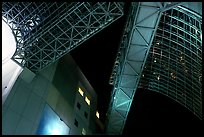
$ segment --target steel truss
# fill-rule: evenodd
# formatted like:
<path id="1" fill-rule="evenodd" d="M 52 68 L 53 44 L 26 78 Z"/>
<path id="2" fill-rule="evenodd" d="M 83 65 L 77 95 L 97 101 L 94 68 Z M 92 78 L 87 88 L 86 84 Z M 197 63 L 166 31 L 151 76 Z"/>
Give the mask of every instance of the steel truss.
<path id="1" fill-rule="evenodd" d="M 115 86 L 112 93 L 108 112 L 106 130 L 107 134 L 122 134 L 123 129 L 134 97 L 135 92 L 136 92 L 143 68 L 145 63 L 159 22 L 162 12 L 166 10 L 174 7 L 180 3 L 171 3 L 149 2 L 141 2 L 137 3 L 131 3 L 131 6 L 128 19 L 125 28 L 120 47 L 119 48 L 118 53 L 110 79 L 109 83 Z"/>
<path id="2" fill-rule="evenodd" d="M 124 3 L 108 2 L 99 2 L 95 3 L 89 2 L 71 2 L 73 3 L 61 2 L 48 3 L 46 2 L 3 2 L 2 7 L 2 15 L 4 20 L 11 28 L 16 38 L 17 44 L 17 48 L 15 53 L 12 58 L 18 64 L 23 67 L 26 67 L 35 73 L 39 72 L 50 64 L 54 62 L 61 57 L 72 50 L 91 37 L 118 19 L 123 15 L 123 7 Z"/>

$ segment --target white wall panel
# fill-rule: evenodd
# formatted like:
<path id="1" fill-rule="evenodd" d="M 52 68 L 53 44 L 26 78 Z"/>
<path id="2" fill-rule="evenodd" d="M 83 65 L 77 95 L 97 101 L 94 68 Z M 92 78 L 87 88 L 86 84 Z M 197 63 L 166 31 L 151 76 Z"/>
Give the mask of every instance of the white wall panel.
<path id="1" fill-rule="evenodd" d="M 19 123 L 20 117 L 21 116 L 10 109 L 9 108 L 5 114 L 5 116 L 2 120 L 2 133 L 6 135 L 10 135 L 14 134 L 15 131 L 18 123 Z"/>
<path id="2" fill-rule="evenodd" d="M 31 93 L 28 99 L 28 101 L 26 105 L 25 109 L 22 115 L 33 122 L 35 122 L 37 117 L 38 112 L 42 99 L 34 93 Z"/>
<path id="3" fill-rule="evenodd" d="M 17 89 L 14 94 L 13 98 L 9 106 L 9 108 L 18 113 L 21 114 L 23 110 L 27 103 L 28 98 L 30 93 L 30 89 L 25 88 L 23 84 L 21 84 Z"/>
<path id="4" fill-rule="evenodd" d="M 19 122 L 19 123 L 16 128 L 15 135 L 30 135 L 30 134 L 33 124 L 32 122 L 24 117 L 21 117 L 20 121 Z"/>

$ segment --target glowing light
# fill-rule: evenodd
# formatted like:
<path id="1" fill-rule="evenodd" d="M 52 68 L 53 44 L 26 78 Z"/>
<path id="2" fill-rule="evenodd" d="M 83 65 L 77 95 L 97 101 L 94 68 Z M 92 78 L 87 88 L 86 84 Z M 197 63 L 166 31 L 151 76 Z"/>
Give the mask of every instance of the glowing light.
<path id="1" fill-rule="evenodd" d="M 157 58 L 156 59 L 155 57 L 154 62 L 156 62 Z"/>
<path id="2" fill-rule="evenodd" d="M 23 68 L 16 63 L 12 60 L 11 59 L 11 58 L 15 52 L 16 48 L 16 41 L 11 29 L 4 21 L 5 20 L 6 20 L 3 16 L 2 18 L 2 105 L 3 105 L 9 94 L 16 80 L 21 72 L 22 72 Z M 14 26 L 15 26 L 15 24 L 11 24 Z M 8 88 L 3 88 L 6 87 Z"/>
<path id="3" fill-rule="evenodd" d="M 16 43 L 15 38 L 12 32 L 12 31 L 8 25 L 2 20 L 2 63 L 3 63 L 7 61 L 12 57 L 15 52 L 16 48 Z"/>
<path id="4" fill-rule="evenodd" d="M 82 135 L 86 135 L 86 131 L 83 127 L 82 130 Z"/>
<path id="5" fill-rule="evenodd" d="M 173 73 L 170 73 L 172 78 L 175 79 L 176 79 L 176 74 L 172 72 Z"/>
<path id="6" fill-rule="evenodd" d="M 66 135 L 67 131 L 66 132 L 66 128 L 63 122 L 61 121 L 56 117 L 54 117 L 56 118 L 52 117 L 49 122 L 49 125 L 48 122 L 45 128 L 45 134 L 50 135 Z"/>
<path id="7" fill-rule="evenodd" d="M 158 76 L 157 78 L 159 81 L 160 77 L 160 76 Z"/>
<path id="8" fill-rule="evenodd" d="M 155 48 L 153 48 L 153 56 L 155 53 Z"/>
<path id="9" fill-rule="evenodd" d="M 85 100 L 88 105 L 90 105 L 90 101 L 86 95 Z"/>
<path id="10" fill-rule="evenodd" d="M 60 133 L 59 129 L 52 129 L 50 132 L 51 135 L 60 135 Z"/>
<path id="11" fill-rule="evenodd" d="M 97 110 L 96 113 L 97 118 L 99 118 L 99 112 Z"/>
<path id="12" fill-rule="evenodd" d="M 37 135 L 68 135 L 69 133 L 70 128 L 61 120 L 60 119 L 58 115 L 47 105 L 46 105 L 43 111 L 43 114 L 41 118 L 40 123 L 36 132 Z"/>
<path id="13" fill-rule="evenodd" d="M 82 97 L 84 94 L 83 90 L 79 87 L 78 91 L 81 95 Z"/>

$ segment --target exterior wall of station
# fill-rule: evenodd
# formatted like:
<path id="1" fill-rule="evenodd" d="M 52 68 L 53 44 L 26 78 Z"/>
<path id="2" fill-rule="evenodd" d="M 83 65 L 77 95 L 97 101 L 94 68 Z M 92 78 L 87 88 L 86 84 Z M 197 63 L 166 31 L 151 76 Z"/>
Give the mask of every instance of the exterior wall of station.
<path id="1" fill-rule="evenodd" d="M 28 72 L 25 68 L 24 70 L 17 79 L 8 97 L 5 102 L 2 106 L 2 135 L 15 135 L 36 134 L 43 112 L 45 105 L 50 106 L 54 111 L 70 129 L 69 130 L 69 135 L 81 135 L 83 129 L 84 134 L 93 134 L 99 131 L 100 128 L 98 128 L 97 123 L 100 123 L 99 119 L 96 116 L 97 96 L 95 92 L 70 55 L 67 55 L 58 61 L 49 66 L 35 76 L 30 83 L 28 80 L 32 72 Z M 78 91 L 79 86 L 84 92 L 84 96 L 81 96 Z M 86 95 L 90 100 L 90 106 L 85 101 Z M 77 107 L 77 104 L 80 104 L 80 108 Z M 76 120 L 78 123 L 76 127 Z"/>
<path id="2" fill-rule="evenodd" d="M 202 17 L 196 13 L 192 12 L 192 11 L 185 8 L 178 7 L 164 12 L 162 16 L 159 24 L 149 53 L 146 62 L 139 85 L 139 88 L 142 88 L 158 92 L 171 98 L 179 103 L 184 106 L 192 112 L 199 118 L 202 119 Z M 194 8 L 199 10 L 200 8 Z"/>

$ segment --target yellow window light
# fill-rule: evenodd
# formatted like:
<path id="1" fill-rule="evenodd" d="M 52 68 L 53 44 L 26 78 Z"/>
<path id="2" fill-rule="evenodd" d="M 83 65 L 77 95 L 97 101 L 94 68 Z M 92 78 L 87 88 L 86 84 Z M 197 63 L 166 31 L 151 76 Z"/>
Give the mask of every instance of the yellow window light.
<path id="1" fill-rule="evenodd" d="M 96 113 L 97 118 L 99 118 L 99 112 L 97 110 Z"/>
<path id="2" fill-rule="evenodd" d="M 84 94 L 83 90 L 79 87 L 78 91 L 81 95 L 82 97 Z"/>
<path id="3" fill-rule="evenodd" d="M 86 101 L 88 105 L 90 105 L 90 101 L 86 95 L 85 100 Z"/>

